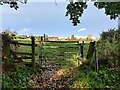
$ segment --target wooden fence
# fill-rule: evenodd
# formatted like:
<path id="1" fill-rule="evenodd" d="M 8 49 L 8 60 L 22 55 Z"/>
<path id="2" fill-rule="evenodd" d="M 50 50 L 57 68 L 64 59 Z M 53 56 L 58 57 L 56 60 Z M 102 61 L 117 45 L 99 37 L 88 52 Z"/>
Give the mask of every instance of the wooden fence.
<path id="1" fill-rule="evenodd" d="M 13 56 L 13 59 L 18 59 L 16 60 L 25 59 L 31 59 L 32 61 L 32 65 L 35 69 L 35 55 L 38 55 L 36 54 L 35 53 L 35 46 L 36 48 L 37 44 L 35 44 L 35 37 L 31 37 L 31 44 L 18 42 L 19 41 L 12 41 L 11 44 L 16 45 L 30 46 L 32 51 L 30 53 L 28 52 L 19 52 L 21 51 L 17 52 L 19 51 L 14 51 L 12 52 Z M 21 55 L 21 57 L 16 56 L 18 55 Z M 23 55 L 25 56 L 22 56 Z M 28 55 L 30 56 L 27 56 Z"/>
<path id="2" fill-rule="evenodd" d="M 78 41 L 43 41 L 45 40 L 41 37 L 40 41 L 41 41 L 40 45 L 39 54 L 39 60 L 40 66 L 46 66 L 44 67 L 48 66 L 45 64 L 50 61 L 50 60 L 54 62 L 55 61 L 67 60 L 68 62 L 70 60 L 73 54 L 76 55 L 76 54 L 80 54 L 79 51 L 80 51 L 79 48 L 80 46 L 78 45 L 80 45 Z M 71 44 L 69 47 L 70 42 Z M 73 47 L 72 45 L 73 43 Z"/>
<path id="3" fill-rule="evenodd" d="M 79 51 L 79 55 L 83 62 L 84 60 L 84 42 L 80 43 L 77 41 L 44 41 L 42 37 L 40 39 L 39 55 L 40 66 L 41 64 L 42 66 L 42 63 L 43 59 L 49 58 L 48 54 L 52 54 L 51 53 L 51 52 L 49 53 L 49 51 L 44 53 L 45 57 L 46 58 L 42 58 L 44 57 L 43 54 L 43 48 L 48 49 L 46 48 L 51 49 L 64 49 L 65 51 L 59 51 L 61 52 L 55 51 L 57 52 L 53 51 L 53 53 L 54 53 L 60 57 L 64 57 L 66 53 L 67 54 L 72 54 L 77 52 L 72 51 L 68 52 L 70 51 L 67 51 L 66 50 L 71 48 L 76 49 Z M 12 41 L 11 44 L 16 45 L 30 46 L 32 51 L 30 52 L 23 52 L 19 51 L 18 53 L 18 51 L 14 51 L 13 53 L 14 59 L 18 59 L 16 60 L 23 59 L 31 59 L 32 61 L 32 65 L 35 69 L 35 62 L 36 64 L 35 59 L 35 55 L 38 55 L 36 54 L 35 53 L 35 46 L 36 48 L 37 44 L 35 44 L 35 37 L 31 37 L 31 44 L 29 43 L 30 44 L 26 43 L 22 43 L 17 41 Z M 98 66 L 97 53 L 97 49 L 95 43 L 96 42 L 91 42 L 89 46 L 88 53 L 87 52 L 87 57 L 88 59 L 92 57 L 94 53 L 95 64 L 95 68 L 97 72 L 98 70 Z M 69 47 L 63 46 L 55 46 L 49 45 L 51 46 L 45 46 L 44 43 L 75 43 L 76 46 L 67 46 Z M 21 57 L 16 56 L 18 55 L 21 55 Z M 52 56 L 53 57 L 56 55 Z M 23 55 L 25 56 L 22 56 Z"/>

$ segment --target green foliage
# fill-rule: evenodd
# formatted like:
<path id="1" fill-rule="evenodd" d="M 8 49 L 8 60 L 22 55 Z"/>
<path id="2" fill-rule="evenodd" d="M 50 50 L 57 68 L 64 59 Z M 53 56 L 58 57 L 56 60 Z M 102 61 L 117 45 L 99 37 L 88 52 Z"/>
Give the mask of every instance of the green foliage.
<path id="1" fill-rule="evenodd" d="M 5 63 L 11 63 L 11 58 L 12 60 L 11 55 L 13 54 L 11 54 L 14 49 L 18 47 L 18 45 L 12 45 L 11 43 L 16 37 L 16 32 L 12 32 L 9 30 L 7 30 L 1 33 L 2 39 L 2 48 L 3 58 L 2 56 L 3 62 L 5 57 L 6 57 L 6 61 L 8 61 Z"/>
<path id="2" fill-rule="evenodd" d="M 102 32 L 100 39 L 103 41 L 107 39 L 110 43 L 113 43 L 115 41 L 119 42 L 120 40 L 120 30 L 113 29 L 110 29 L 106 32 Z"/>
<path id="3" fill-rule="evenodd" d="M 94 5 L 99 9 L 103 9 L 104 8 L 105 9 L 105 13 L 106 15 L 110 15 L 110 19 L 116 19 L 120 13 L 120 9 L 119 5 L 120 7 L 120 2 L 95 2 Z M 113 0 L 113 1 L 114 1 L 115 0 Z"/>
<path id="4" fill-rule="evenodd" d="M 67 8 L 66 16 L 70 16 L 70 21 L 71 19 L 74 26 L 76 26 L 79 22 L 80 24 L 79 17 L 81 17 L 82 16 L 84 9 L 88 8 L 87 7 L 86 2 L 74 2 L 76 3 L 70 2 L 71 3 L 67 5 L 66 10 Z"/>
<path id="5" fill-rule="evenodd" d="M 74 33 L 71 37 L 72 42 L 73 41 L 78 39 L 74 36 Z"/>
<path id="6" fill-rule="evenodd" d="M 30 80 L 32 80 L 33 73 L 34 75 L 37 71 L 33 69 L 28 67 L 24 67 L 16 66 L 16 70 L 13 72 L 3 72 L 2 77 L 2 87 L 5 89 L 22 88 L 26 88 L 29 87 L 30 84 L 29 83 Z"/>
<path id="7" fill-rule="evenodd" d="M 2 33 L 2 38 L 3 46 L 7 45 L 11 42 L 13 38 L 7 33 L 3 32 L 5 33 Z M 4 50 L 4 47 L 3 48 Z"/>
<path id="8" fill-rule="evenodd" d="M 86 2 L 74 2 L 76 3 L 70 2 L 70 5 L 69 3 L 67 7 L 66 10 L 67 8 L 66 16 L 70 16 L 70 21 L 71 19 L 74 26 L 75 26 L 79 23 L 80 23 L 79 17 L 80 18 L 82 15 L 85 8 L 86 10 L 87 6 Z M 94 5 L 99 9 L 105 9 L 105 14 L 110 16 L 110 19 L 116 19 L 120 13 L 120 9 L 119 5 L 120 7 L 120 2 L 95 2 Z"/>
<path id="9" fill-rule="evenodd" d="M 6 57 L 7 63 L 10 63 L 11 58 L 10 55 L 10 43 L 12 40 L 11 36 L 7 33 L 3 32 L 5 33 L 2 33 L 2 53 L 5 53 Z M 4 56 L 1 58 L 4 59 Z"/>
<path id="10" fill-rule="evenodd" d="M 100 69 L 98 73 L 94 71 L 93 72 L 93 67 L 90 66 L 92 65 L 83 65 L 78 68 L 74 69 L 74 73 L 73 71 L 74 75 L 73 73 L 74 76 L 71 77 L 73 77 L 70 81 L 66 83 L 66 85 L 72 88 L 74 87 L 75 88 L 120 88 L 120 84 L 119 86 L 120 81 L 119 74 L 120 76 L 120 71 L 116 72 L 117 71 L 110 70 L 110 69 L 103 66 L 100 66 Z M 71 76 L 71 74 L 66 74 L 65 76 L 66 78 Z"/>
<path id="11" fill-rule="evenodd" d="M 10 6 L 10 8 L 14 8 L 16 10 L 19 8 L 18 3 L 18 1 L 22 3 L 25 3 L 26 5 L 27 1 L 28 0 L 24 0 L 24 2 L 17 0 L 11 1 L 13 0 L 1 0 L 0 3 L 0 5 L 7 4 L 11 5 Z"/>
<path id="12" fill-rule="evenodd" d="M 100 42 L 98 46 L 98 53 L 99 63 L 103 65 L 105 65 L 109 67 L 115 67 L 113 68 L 120 66 L 120 64 L 118 63 L 120 63 L 119 59 L 120 57 L 120 53 L 119 55 L 120 51 L 120 44 L 119 39 L 120 41 L 119 37 L 120 39 L 120 30 L 116 30 L 114 29 L 112 30 L 112 29 L 107 32 L 103 32 L 101 35 L 101 39 Z"/>

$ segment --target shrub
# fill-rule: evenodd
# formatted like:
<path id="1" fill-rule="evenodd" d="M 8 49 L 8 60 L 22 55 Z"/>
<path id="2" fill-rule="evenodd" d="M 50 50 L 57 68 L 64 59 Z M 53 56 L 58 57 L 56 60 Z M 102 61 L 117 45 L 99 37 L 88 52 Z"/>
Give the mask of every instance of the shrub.
<path id="1" fill-rule="evenodd" d="M 119 42 L 120 38 L 120 30 L 116 30 L 114 29 L 112 30 L 112 29 L 107 32 L 103 32 L 101 35 L 100 44 L 99 42 L 98 49 L 98 53 L 99 63 L 103 65 L 105 65 L 109 67 L 116 67 L 120 66 L 120 64 L 118 63 L 120 63 L 119 59 L 120 57 L 120 53 L 119 55 L 120 51 L 120 40 Z"/>
<path id="2" fill-rule="evenodd" d="M 14 50 L 17 49 L 18 45 L 14 45 L 10 43 L 15 39 L 15 35 L 11 34 L 10 34 L 7 32 L 3 32 L 1 33 L 2 41 L 2 46 L 1 44 L 2 48 L 2 57 L 3 61 L 5 61 L 6 63 L 10 63 L 11 61 L 11 55 L 12 55 Z M 5 58 L 6 58 L 7 59 L 5 59 Z M 8 62 L 6 62 L 6 61 L 7 61 Z"/>

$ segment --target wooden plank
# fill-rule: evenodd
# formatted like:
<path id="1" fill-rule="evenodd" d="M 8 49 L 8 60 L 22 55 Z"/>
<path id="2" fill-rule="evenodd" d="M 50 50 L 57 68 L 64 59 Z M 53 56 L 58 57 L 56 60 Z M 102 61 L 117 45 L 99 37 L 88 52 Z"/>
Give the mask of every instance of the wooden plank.
<path id="1" fill-rule="evenodd" d="M 58 48 L 58 46 L 43 46 L 43 48 Z"/>
<path id="2" fill-rule="evenodd" d="M 76 43 L 78 44 L 74 44 L 77 45 L 81 45 L 81 43 Z"/>
<path id="3" fill-rule="evenodd" d="M 76 46 L 58 46 L 58 48 L 79 48 Z"/>
<path id="4" fill-rule="evenodd" d="M 78 46 L 45 46 L 42 48 L 78 48 Z"/>
<path id="5" fill-rule="evenodd" d="M 15 52 L 13 53 L 18 54 L 23 55 L 21 54 L 26 55 L 24 54 L 28 55 L 32 55 L 32 53 L 22 52 Z M 36 53 L 35 55 L 37 55 Z"/>
<path id="6" fill-rule="evenodd" d="M 72 54 L 77 54 L 79 52 L 65 52 L 63 53 Z"/>
<path id="7" fill-rule="evenodd" d="M 31 59 L 32 57 L 20 56 L 22 57 L 17 57 L 13 59 Z"/>
<path id="8" fill-rule="evenodd" d="M 61 43 L 79 43 L 79 41 L 47 41 L 45 42 L 50 42 Z"/>
<path id="9" fill-rule="evenodd" d="M 71 47 L 66 47 L 69 48 L 78 48 L 80 47 L 69 46 Z"/>
<path id="10" fill-rule="evenodd" d="M 63 52 L 53 51 L 55 52 L 50 51 L 46 51 L 44 52 L 44 51 L 42 52 L 46 55 L 49 54 L 53 54 L 57 55 L 55 54 L 67 53 L 74 53 L 74 54 L 79 52 L 74 52 L 76 51 L 72 52 L 67 51 L 69 52 L 65 51 L 67 52 Z"/>
<path id="11" fill-rule="evenodd" d="M 11 44 L 15 44 L 28 46 L 32 46 L 32 44 L 25 43 L 15 42 L 17 41 L 12 41 Z M 37 46 L 37 44 L 34 45 Z"/>

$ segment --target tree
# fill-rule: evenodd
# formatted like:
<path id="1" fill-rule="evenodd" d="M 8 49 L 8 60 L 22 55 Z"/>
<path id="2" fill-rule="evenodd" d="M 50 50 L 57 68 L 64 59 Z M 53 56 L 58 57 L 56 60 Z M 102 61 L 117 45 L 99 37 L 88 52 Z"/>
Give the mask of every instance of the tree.
<path id="1" fill-rule="evenodd" d="M 79 22 L 80 24 L 80 19 L 79 19 L 82 15 L 85 8 L 86 10 L 87 6 L 86 2 L 74 2 L 76 3 L 70 2 L 70 4 L 68 4 L 67 9 L 66 16 L 70 15 L 68 16 L 70 16 L 70 21 L 71 19 L 74 26 L 76 26 Z M 106 15 L 110 15 L 110 19 L 117 19 L 115 18 L 119 17 L 118 20 L 118 27 L 120 30 L 120 2 L 95 2 L 94 5 L 99 9 L 105 9 L 105 13 Z M 111 0 L 113 1 L 115 0 Z"/>
<path id="2" fill-rule="evenodd" d="M 21 39 L 27 39 L 27 35 L 19 35 L 18 38 Z"/>
<path id="3" fill-rule="evenodd" d="M 106 33 L 106 31 L 102 32 L 101 36 L 100 37 L 101 40 L 103 41 L 107 39 L 110 43 L 113 43 L 116 39 L 119 43 L 120 41 L 120 30 L 113 29 L 109 29 Z"/>
<path id="4" fill-rule="evenodd" d="M 28 0 L 0 0 L 0 5 L 6 4 L 10 4 L 11 9 L 12 8 L 15 8 L 17 11 L 18 7 L 19 9 L 18 2 L 25 3 L 26 5 L 27 1 Z"/>
<path id="5" fill-rule="evenodd" d="M 15 31 L 11 31 L 10 29 L 6 29 L 1 31 L 3 32 L 1 33 L 6 33 L 10 35 L 11 36 L 16 36 L 18 33 Z"/>
<path id="6" fill-rule="evenodd" d="M 99 41 L 99 40 L 98 36 L 95 40 L 95 41 Z"/>
<path id="7" fill-rule="evenodd" d="M 77 40 L 77 39 L 74 35 L 74 33 L 71 37 L 71 40 Z"/>
<path id="8" fill-rule="evenodd" d="M 18 33 L 16 31 L 12 31 L 9 29 L 5 29 L 4 31 L 3 29 L 1 33 L 3 33 L 1 34 L 6 33 L 7 34 L 14 39 L 16 39 L 16 37 Z"/>
<path id="9" fill-rule="evenodd" d="M 110 15 L 110 19 L 116 19 L 118 16 L 118 27 L 120 30 L 120 2 L 95 2 L 94 5 L 99 9 L 103 9 L 104 8 L 105 9 L 105 13 L 106 15 Z M 114 1 L 115 0 L 113 0 L 113 1 Z"/>
<path id="10" fill-rule="evenodd" d="M 72 40 L 68 37 L 67 40 L 68 41 Z"/>
<path id="11" fill-rule="evenodd" d="M 81 38 L 77 39 L 80 41 L 83 41 L 83 39 Z"/>
<path id="12" fill-rule="evenodd" d="M 86 39 L 89 41 L 93 40 L 92 39 L 92 35 L 90 34 L 89 33 Z"/>
<path id="13" fill-rule="evenodd" d="M 67 5 L 66 10 L 67 8 L 66 16 L 70 16 L 70 21 L 71 19 L 74 26 L 75 26 L 79 23 L 80 23 L 79 17 L 81 17 L 83 13 L 84 9 L 88 8 L 87 7 L 86 2 L 74 2 L 76 3 L 71 2 Z"/>

